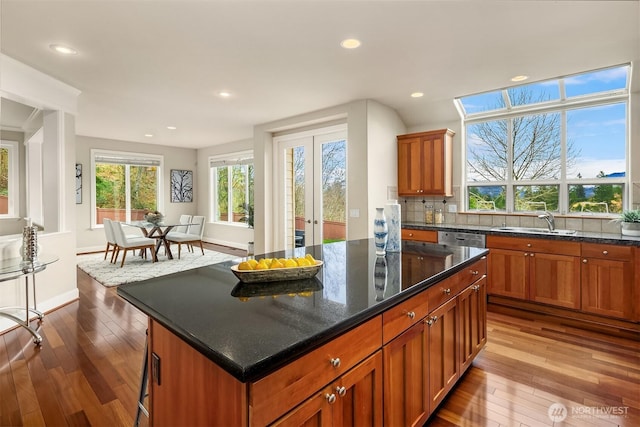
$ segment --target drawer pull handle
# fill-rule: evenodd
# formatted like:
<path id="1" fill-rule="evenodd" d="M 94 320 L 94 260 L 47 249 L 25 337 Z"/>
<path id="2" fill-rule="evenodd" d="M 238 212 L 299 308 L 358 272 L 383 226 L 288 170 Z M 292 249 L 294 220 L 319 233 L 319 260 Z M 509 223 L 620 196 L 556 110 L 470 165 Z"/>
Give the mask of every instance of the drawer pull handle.
<path id="1" fill-rule="evenodd" d="M 530 253 L 529 257 L 530 255 L 530 257 L 534 257 L 535 254 L 534 253 Z"/>
<path id="2" fill-rule="evenodd" d="M 475 275 L 474 276 L 479 274 L 479 271 L 477 270 L 472 270 L 470 271 L 471 275 Z"/>
<path id="3" fill-rule="evenodd" d="M 346 395 L 346 387 L 342 386 L 337 386 L 335 390 L 336 391 L 338 395 L 342 397 Z"/>
<path id="4" fill-rule="evenodd" d="M 588 262 L 587 259 L 583 259 L 582 262 L 585 264 Z"/>
<path id="5" fill-rule="evenodd" d="M 336 399 L 336 398 L 335 394 L 327 394 L 329 393 L 325 394 L 325 397 L 328 403 L 331 404 L 335 403 Z"/>
<path id="6" fill-rule="evenodd" d="M 413 233 L 409 233 L 409 236 L 412 237 L 413 237 Z"/>
<path id="7" fill-rule="evenodd" d="M 450 295 L 451 293 L 451 289 L 449 288 L 446 289 L 444 289 L 443 292 L 445 295 Z"/>
<path id="8" fill-rule="evenodd" d="M 531 248 L 529 247 L 531 247 L 533 246 L 529 243 L 528 242 L 527 247 Z"/>
<path id="9" fill-rule="evenodd" d="M 332 358 L 330 361 L 331 365 L 335 368 L 338 368 L 340 366 L 341 362 L 340 358 Z"/>
<path id="10" fill-rule="evenodd" d="M 414 319 L 415 317 L 415 312 L 411 311 L 407 313 L 407 315 L 410 319 Z"/>
<path id="11" fill-rule="evenodd" d="M 602 253 L 604 254 L 602 255 L 608 255 L 608 251 L 606 250 L 605 249 Z"/>

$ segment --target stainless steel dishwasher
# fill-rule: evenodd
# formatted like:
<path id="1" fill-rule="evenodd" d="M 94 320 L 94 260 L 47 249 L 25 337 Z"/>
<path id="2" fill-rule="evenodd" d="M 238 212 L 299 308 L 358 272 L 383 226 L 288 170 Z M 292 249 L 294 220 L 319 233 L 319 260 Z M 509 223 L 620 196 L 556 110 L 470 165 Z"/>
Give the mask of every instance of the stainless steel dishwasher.
<path id="1" fill-rule="evenodd" d="M 447 245 L 456 246 L 467 246 L 472 247 L 485 248 L 485 243 L 486 239 L 484 234 L 480 234 L 463 232 L 438 231 L 438 243 Z"/>

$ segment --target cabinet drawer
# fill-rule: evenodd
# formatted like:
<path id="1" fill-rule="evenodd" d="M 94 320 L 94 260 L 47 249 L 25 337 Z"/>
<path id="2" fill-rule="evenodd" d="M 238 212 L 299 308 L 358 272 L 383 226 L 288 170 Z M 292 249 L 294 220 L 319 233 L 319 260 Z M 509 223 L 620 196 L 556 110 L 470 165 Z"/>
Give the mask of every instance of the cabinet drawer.
<path id="1" fill-rule="evenodd" d="M 435 309 L 444 303 L 453 298 L 464 289 L 487 273 L 486 257 L 483 258 L 466 267 L 454 275 L 434 285 L 428 289 L 428 305 L 431 310 Z"/>
<path id="2" fill-rule="evenodd" d="M 576 242 L 563 241 L 559 240 L 516 237 L 493 236 L 489 235 L 487 238 L 487 247 L 492 248 L 507 249 L 534 252 L 542 252 L 566 255 L 580 256 L 580 243 Z"/>
<path id="3" fill-rule="evenodd" d="M 419 294 L 400 304 L 399 304 L 383 313 L 383 342 L 386 344 L 407 329 L 425 317 L 428 313 L 428 294 L 426 290 Z"/>
<path id="4" fill-rule="evenodd" d="M 266 425 L 287 412 L 302 401 L 306 397 L 325 386 L 381 347 L 382 341 L 382 315 L 377 317 L 336 338 L 319 348 L 303 356 L 264 378 L 250 384 L 250 417 L 252 425 Z M 338 358 L 340 362 L 337 367 L 331 363 Z"/>
<path id="5" fill-rule="evenodd" d="M 438 237 L 436 231 L 430 230 L 421 230 L 405 229 L 401 229 L 401 236 L 402 240 L 408 240 L 428 242 L 433 243 L 437 243 Z"/>
<path id="6" fill-rule="evenodd" d="M 629 246 L 625 246 L 601 244 L 588 244 L 584 243 L 581 248 L 583 257 L 588 258 L 613 259 L 625 261 L 631 260 L 633 256 L 633 248 Z"/>

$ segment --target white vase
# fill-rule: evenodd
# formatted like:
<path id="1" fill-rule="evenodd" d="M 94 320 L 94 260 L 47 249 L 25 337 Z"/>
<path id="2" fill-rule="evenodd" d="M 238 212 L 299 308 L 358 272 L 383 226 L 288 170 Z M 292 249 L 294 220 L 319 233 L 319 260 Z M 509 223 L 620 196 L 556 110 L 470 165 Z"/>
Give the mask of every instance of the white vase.
<path id="1" fill-rule="evenodd" d="M 401 206 L 397 202 L 397 200 L 389 200 L 385 207 L 384 211 L 388 227 L 388 236 L 386 248 L 387 252 L 401 252 Z"/>
<path id="2" fill-rule="evenodd" d="M 640 237 L 640 223 L 634 222 L 623 222 L 621 223 L 622 229 L 621 228 L 622 235 L 623 235 Z"/>
<path id="3" fill-rule="evenodd" d="M 376 208 L 376 215 L 374 219 L 374 239 L 376 251 L 376 255 L 383 256 L 385 255 L 388 235 L 388 227 L 386 219 L 384 212 L 384 208 Z"/>

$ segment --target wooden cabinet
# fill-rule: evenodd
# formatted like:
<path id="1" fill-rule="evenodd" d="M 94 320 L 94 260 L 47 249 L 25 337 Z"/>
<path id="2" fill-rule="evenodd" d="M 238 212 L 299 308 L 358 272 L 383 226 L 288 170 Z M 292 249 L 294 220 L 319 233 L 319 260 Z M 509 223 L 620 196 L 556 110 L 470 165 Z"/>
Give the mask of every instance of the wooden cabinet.
<path id="1" fill-rule="evenodd" d="M 429 366 L 429 387 L 430 411 L 433 412 L 451 389 L 459 377 L 461 364 L 459 354 L 460 341 L 459 336 L 459 320 L 457 298 L 453 298 L 429 314 L 427 322 L 428 330 Z"/>
<path id="2" fill-rule="evenodd" d="M 429 407 L 428 376 L 429 358 L 427 328 L 422 318 L 419 322 L 383 347 L 384 363 L 384 426 L 422 426 L 427 419 L 430 413 Z"/>
<path id="3" fill-rule="evenodd" d="M 247 425 L 247 409 L 246 386 L 174 334 L 155 321 L 150 319 L 149 331 L 150 355 L 150 376 L 149 380 L 150 396 L 150 426 L 175 426 L 188 424 L 193 425 L 222 426 L 234 426 Z M 224 396 L 224 399 L 216 399 L 211 396 Z"/>
<path id="4" fill-rule="evenodd" d="M 633 248 L 628 246 L 603 245 L 582 243 L 582 310 L 586 312 L 611 317 L 630 320 L 634 318 L 633 309 L 634 293 L 639 291 L 634 289 L 633 258 Z"/>
<path id="5" fill-rule="evenodd" d="M 460 340 L 460 349 L 461 371 L 464 372 L 470 365 L 483 346 L 486 344 L 487 336 L 486 314 L 487 306 L 486 284 L 487 280 L 485 275 L 483 277 L 465 289 L 458 297 L 458 310 L 460 318 L 460 328 L 459 332 Z"/>
<path id="6" fill-rule="evenodd" d="M 438 236 L 437 231 L 431 230 L 423 230 L 405 229 L 401 229 L 401 236 L 402 240 L 419 241 L 431 243 L 438 243 Z"/>
<path id="7" fill-rule="evenodd" d="M 338 378 L 380 348 L 382 340 L 382 315 L 373 319 L 338 337 L 317 349 L 303 356 L 269 375 L 249 385 L 249 403 L 251 414 L 251 424 L 259 426 L 268 424 L 285 414 L 304 401 L 314 392 L 321 389 Z"/>
<path id="8" fill-rule="evenodd" d="M 489 284 L 488 293 L 498 295 L 568 308 L 580 309 L 580 244 L 575 242 L 568 242 L 542 239 L 488 236 L 487 245 L 491 250 L 489 261 Z"/>
<path id="9" fill-rule="evenodd" d="M 407 301 L 396 307 L 398 311 L 388 320 L 397 319 L 392 323 L 393 329 L 385 329 L 384 335 L 386 344 L 383 348 L 384 362 L 384 417 L 385 425 L 419 426 L 424 424 L 430 414 L 434 412 L 481 349 L 486 343 L 486 259 L 483 258 Z M 411 314 L 424 313 L 424 309 L 416 309 L 423 306 L 431 308 L 426 316 L 418 320 Z M 404 332 L 399 333 L 401 324 L 406 326 Z M 386 325 L 387 313 L 382 317 Z M 398 334 L 395 338 L 391 332 Z"/>
<path id="10" fill-rule="evenodd" d="M 382 371 L 382 351 L 377 352 L 300 405 L 272 425 L 281 427 L 314 426 L 382 426 Z"/>
<path id="11" fill-rule="evenodd" d="M 402 135 L 398 136 L 398 195 L 403 196 L 429 195 L 446 196 L 452 196 L 452 147 L 454 132 L 448 129 Z"/>

